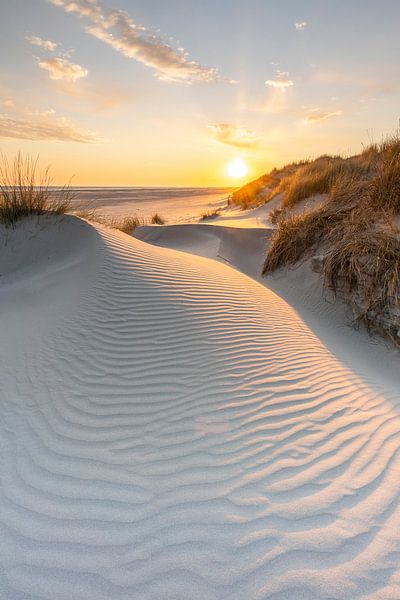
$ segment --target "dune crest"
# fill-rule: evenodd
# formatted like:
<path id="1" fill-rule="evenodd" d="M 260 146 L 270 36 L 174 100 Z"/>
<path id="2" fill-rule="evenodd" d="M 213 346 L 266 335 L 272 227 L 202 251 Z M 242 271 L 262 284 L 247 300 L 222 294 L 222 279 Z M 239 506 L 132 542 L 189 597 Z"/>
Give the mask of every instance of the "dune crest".
<path id="1" fill-rule="evenodd" d="M 400 595 L 398 571 L 400 508 L 399 468 L 400 418 L 390 397 L 370 387 L 333 356 L 287 303 L 256 281 L 215 261 L 150 245 L 116 232 L 84 224 L 89 262 L 75 263 L 66 272 L 82 292 L 57 320 L 38 319 L 35 346 L 16 344 L 12 358 L 2 355 L 5 386 L 0 401 L 1 454 L 0 531 L 0 596 L 12 600 L 33 598 L 86 600 L 133 599 L 261 599 L 394 598 Z M 47 285 L 39 285 L 34 304 L 46 310 Z M 66 259 L 61 249 L 52 262 L 51 273 L 60 273 Z M 0 311 L 0 328 L 6 327 L 8 311 Z"/>

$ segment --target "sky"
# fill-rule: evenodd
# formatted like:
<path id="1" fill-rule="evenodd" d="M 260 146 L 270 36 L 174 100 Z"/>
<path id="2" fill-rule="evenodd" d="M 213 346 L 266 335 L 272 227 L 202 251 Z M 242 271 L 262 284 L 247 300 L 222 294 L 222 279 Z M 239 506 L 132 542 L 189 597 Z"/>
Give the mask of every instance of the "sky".
<path id="1" fill-rule="evenodd" d="M 397 130 L 400 114 L 400 4 L 399 0 L 267 0 L 0 0 L 0 152 L 11 159 L 18 151 L 40 157 L 40 165 L 51 165 L 54 183 L 92 186 L 236 186 L 289 162 L 325 154 L 351 154 Z M 229 165 L 238 159 L 244 161 L 249 170 L 243 179 L 232 179 Z"/>

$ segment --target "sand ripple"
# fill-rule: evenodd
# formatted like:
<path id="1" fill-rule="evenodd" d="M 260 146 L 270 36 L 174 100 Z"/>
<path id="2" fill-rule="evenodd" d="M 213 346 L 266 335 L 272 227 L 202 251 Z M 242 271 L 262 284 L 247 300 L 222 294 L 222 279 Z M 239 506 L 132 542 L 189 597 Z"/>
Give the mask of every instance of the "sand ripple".
<path id="1" fill-rule="evenodd" d="M 119 234 L 99 229 L 100 262 L 92 279 L 83 286 L 80 303 L 56 322 L 44 323 L 33 353 L 18 351 L 4 366 L 7 394 L 1 393 L 0 597 L 9 600 L 35 599 L 64 600 L 211 600 L 392 599 L 400 597 L 399 559 L 400 555 L 400 419 L 390 399 L 369 388 L 329 353 L 290 307 L 270 291 L 243 275 L 213 261 L 151 246 Z"/>

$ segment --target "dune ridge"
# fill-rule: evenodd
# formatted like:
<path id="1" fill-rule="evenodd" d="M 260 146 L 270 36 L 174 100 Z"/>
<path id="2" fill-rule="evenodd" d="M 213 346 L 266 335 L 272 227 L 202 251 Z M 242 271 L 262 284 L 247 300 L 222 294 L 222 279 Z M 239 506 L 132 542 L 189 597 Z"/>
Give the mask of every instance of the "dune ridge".
<path id="1" fill-rule="evenodd" d="M 398 474 L 400 466 L 400 420 L 392 395 L 368 385 L 332 355 L 289 305 L 266 287 L 223 264 L 204 258 L 150 245 L 117 232 L 85 225 L 87 243 L 95 249 L 96 260 L 73 265 L 69 273 L 79 284 L 81 293 L 58 321 L 41 319 L 35 330 L 35 345 L 24 347 L 24 330 L 20 327 L 11 355 L 1 354 L 5 385 L 1 394 L 0 597 L 16 600 L 36 598 L 88 600 L 131 599 L 303 599 L 394 598 L 400 595 L 398 526 L 400 519 Z M 38 285 L 35 306 L 45 305 L 48 285 Z M 24 305 L 14 307 L 16 319 L 28 310 Z M 54 306 L 61 302 L 55 280 Z M 12 286 L 7 292 L 6 307 L 12 303 Z M 60 254 L 52 266 L 66 263 Z M 1 310 L 0 328 L 8 316 Z"/>

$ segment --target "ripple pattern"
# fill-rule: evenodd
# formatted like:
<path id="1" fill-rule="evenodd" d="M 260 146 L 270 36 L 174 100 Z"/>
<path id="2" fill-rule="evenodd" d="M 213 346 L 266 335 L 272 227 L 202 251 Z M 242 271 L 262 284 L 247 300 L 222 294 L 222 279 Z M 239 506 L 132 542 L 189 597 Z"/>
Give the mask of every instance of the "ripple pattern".
<path id="1" fill-rule="evenodd" d="M 158 248 L 99 227 L 101 266 L 82 294 L 78 308 L 44 329 L 33 356 L 22 353 L 15 358 L 15 373 L 5 364 L 3 377 L 14 378 L 13 393 L 0 401 L 1 477 L 0 500 L 0 597 L 5 600 L 237 600 L 400 599 L 400 419 L 391 398 L 365 384 L 329 353 L 289 306 L 267 289 L 234 270 L 210 260 Z"/>

